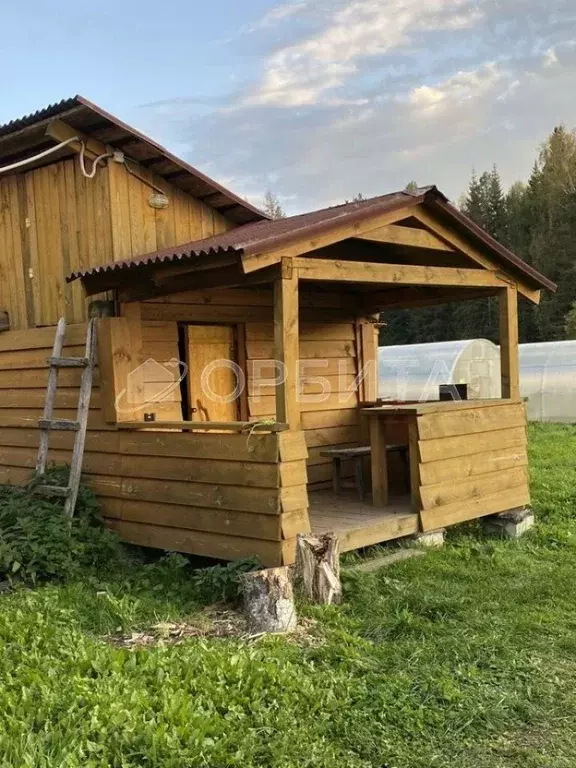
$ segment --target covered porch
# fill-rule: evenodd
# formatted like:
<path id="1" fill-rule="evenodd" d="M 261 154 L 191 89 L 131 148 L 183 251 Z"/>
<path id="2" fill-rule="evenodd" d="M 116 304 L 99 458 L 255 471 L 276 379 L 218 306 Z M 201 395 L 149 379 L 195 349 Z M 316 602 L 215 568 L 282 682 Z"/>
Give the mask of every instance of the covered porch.
<path id="1" fill-rule="evenodd" d="M 428 189 L 415 196 L 401 193 L 289 220 L 255 224 L 126 265 L 111 265 L 80 275 L 88 294 L 114 289 L 118 315 L 100 320 L 100 367 L 103 374 L 102 408 L 106 421 L 122 432 L 161 436 L 162 445 L 189 445 L 190 458 L 202 455 L 202 444 L 216 445 L 226 434 L 240 436 L 252 448 L 275 435 L 277 471 L 265 480 L 275 499 L 269 511 L 278 517 L 277 527 L 254 528 L 253 504 L 243 491 L 251 482 L 245 470 L 214 474 L 209 463 L 217 459 L 211 447 L 204 467 L 189 463 L 188 483 L 206 482 L 205 495 L 187 497 L 183 487 L 178 492 L 178 526 L 190 525 L 186 537 L 175 537 L 173 548 L 196 553 L 198 508 L 202 508 L 215 545 L 210 551 L 218 558 L 241 532 L 244 551 L 252 546 L 266 564 L 291 563 L 298 532 L 335 530 L 345 551 L 521 506 L 529 502 L 526 467 L 525 418 L 518 390 L 518 294 L 533 302 L 539 301 L 541 277 L 457 214 L 437 191 Z M 423 306 L 497 296 L 500 307 L 502 399 L 482 401 L 383 404 L 377 400 L 377 350 L 380 313 L 392 308 Z M 197 389 L 200 371 L 192 364 L 173 401 L 155 400 L 145 376 L 137 381 L 132 409 L 117 408 L 130 377 L 151 357 L 161 362 L 183 352 L 183 329 L 212 327 L 233 326 L 234 354 L 229 354 L 245 384 L 227 409 L 219 410 Z M 356 487 L 333 493 L 331 449 L 364 445 L 370 448 L 363 470 L 366 492 L 361 500 Z M 144 530 L 127 523 L 121 503 L 111 524 L 125 539 L 143 544 Z M 169 537 L 155 538 L 155 529 L 174 528 L 165 509 L 146 530 L 146 544 L 165 548 Z M 388 450 L 391 445 L 405 445 L 409 471 Z M 300 446 L 290 460 L 283 459 L 281 444 Z M 345 461 L 342 477 L 350 482 L 354 467 Z M 241 512 L 242 528 L 231 528 L 230 519 Z M 201 359 L 211 365 L 215 352 Z"/>

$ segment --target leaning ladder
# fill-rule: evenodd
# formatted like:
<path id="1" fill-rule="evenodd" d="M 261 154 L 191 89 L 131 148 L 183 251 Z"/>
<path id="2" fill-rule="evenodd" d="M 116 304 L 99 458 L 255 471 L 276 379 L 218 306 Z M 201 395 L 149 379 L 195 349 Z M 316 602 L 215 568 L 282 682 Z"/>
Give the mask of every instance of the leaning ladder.
<path id="1" fill-rule="evenodd" d="M 67 487 L 63 487 L 38 484 L 35 489 L 39 494 L 65 498 L 65 514 L 71 518 L 74 513 L 80 483 L 95 360 L 96 325 L 94 318 L 88 322 L 85 357 L 62 357 L 62 351 L 66 330 L 66 320 L 61 317 L 57 326 L 52 356 L 48 358 L 49 372 L 43 416 L 38 422 L 40 437 L 36 469 L 37 478 L 45 478 L 50 432 L 54 430 L 66 430 L 76 432 Z M 63 368 L 83 368 L 76 420 L 54 419 L 54 406 L 58 380 L 58 371 Z"/>

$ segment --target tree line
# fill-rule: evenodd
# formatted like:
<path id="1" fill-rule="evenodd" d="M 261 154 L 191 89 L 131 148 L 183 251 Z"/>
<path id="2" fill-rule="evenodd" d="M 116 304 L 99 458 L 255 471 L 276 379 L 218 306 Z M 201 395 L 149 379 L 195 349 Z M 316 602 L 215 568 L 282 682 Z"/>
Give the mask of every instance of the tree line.
<path id="1" fill-rule="evenodd" d="M 556 283 L 558 287 L 555 295 L 543 290 L 540 306 L 533 306 L 521 298 L 519 302 L 520 342 L 550 341 L 576 337 L 576 133 L 561 126 L 555 128 L 540 149 L 527 183 L 516 182 L 505 192 L 496 166 L 480 175 L 473 173 L 467 191 L 458 204 L 462 211 L 505 246 Z M 498 300 L 491 298 L 442 305 L 434 307 L 386 312 L 384 318 L 388 325 L 382 329 L 381 344 L 401 344 L 476 338 L 486 338 L 498 343 Z"/>
<path id="2" fill-rule="evenodd" d="M 476 223 L 509 249 L 557 284 L 558 288 L 555 295 L 543 290 L 540 306 L 534 306 L 523 299 L 519 300 L 520 342 L 549 341 L 576 337 L 576 132 L 559 125 L 553 130 L 540 149 L 527 182 L 516 182 L 505 192 L 497 167 L 479 174 L 473 173 L 466 192 L 459 202 L 459 208 Z M 388 311 L 382 315 L 387 325 L 381 329 L 380 344 L 402 344 L 477 338 L 487 338 L 497 343 L 499 338 L 499 320 L 498 299 L 492 298 L 444 304 L 434 307 Z M 268 191 L 264 200 L 266 212 L 274 219 L 285 215 L 278 198 Z M 408 189 L 417 187 L 416 182 L 409 182 Z M 365 199 L 360 193 L 352 201 Z"/>

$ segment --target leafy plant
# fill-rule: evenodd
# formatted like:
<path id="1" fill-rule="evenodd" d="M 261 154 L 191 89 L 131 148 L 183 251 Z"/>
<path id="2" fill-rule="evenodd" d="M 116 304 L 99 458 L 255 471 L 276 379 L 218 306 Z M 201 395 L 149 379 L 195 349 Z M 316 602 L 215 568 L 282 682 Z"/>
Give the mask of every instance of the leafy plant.
<path id="1" fill-rule="evenodd" d="M 199 599 L 208 603 L 220 601 L 233 602 L 239 599 L 241 574 L 259 569 L 261 565 L 256 557 L 229 562 L 225 565 L 218 565 L 194 571 L 191 578 L 198 592 Z"/>
<path id="2" fill-rule="evenodd" d="M 35 493 L 36 480 L 27 487 L 0 486 L 0 577 L 11 580 L 16 577 L 33 582 L 50 578 L 68 578 L 90 565 L 105 564 L 122 555 L 117 537 L 102 526 L 95 497 L 90 490 L 82 486 L 79 493 L 75 516 L 71 521 L 64 513 L 62 501 L 44 498 Z M 49 471 L 43 481 L 55 485 L 64 485 L 67 481 L 67 469 L 60 468 Z"/>

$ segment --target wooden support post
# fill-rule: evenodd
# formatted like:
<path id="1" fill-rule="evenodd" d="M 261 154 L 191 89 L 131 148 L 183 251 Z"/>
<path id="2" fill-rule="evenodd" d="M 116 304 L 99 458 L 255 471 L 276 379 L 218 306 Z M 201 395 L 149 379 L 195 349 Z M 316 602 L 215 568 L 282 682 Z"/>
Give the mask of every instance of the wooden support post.
<path id="1" fill-rule="evenodd" d="M 413 512 L 420 513 L 421 506 L 420 489 L 420 461 L 419 442 L 418 425 L 416 419 L 411 419 L 408 426 L 409 434 L 409 466 L 411 503 Z"/>
<path id="2" fill-rule="evenodd" d="M 372 497 L 373 505 L 377 507 L 386 507 L 388 504 L 388 479 L 386 438 L 384 425 L 384 421 L 376 415 L 369 416 L 370 426 L 371 461 L 372 483 Z"/>
<path id="3" fill-rule="evenodd" d="M 520 397 L 519 378 L 518 345 L 518 326 L 517 289 L 511 285 L 500 291 L 500 343 L 502 398 L 509 398 L 516 399 Z"/>
<path id="4" fill-rule="evenodd" d="M 144 401 L 144 384 L 141 379 L 142 343 L 140 304 L 123 304 L 121 317 L 107 317 L 99 320 L 98 356 L 101 379 L 101 395 L 102 409 L 105 420 L 112 423 L 142 421 L 142 405 Z"/>
<path id="5" fill-rule="evenodd" d="M 248 618 L 251 631 L 256 634 L 267 633 L 287 632 L 296 628 L 297 620 L 293 596 L 293 589 L 290 579 L 288 567 L 281 567 L 247 573 L 242 576 L 242 589 L 244 601 L 244 609 Z"/>
<path id="6" fill-rule="evenodd" d="M 299 347 L 299 305 L 298 272 L 293 266 L 291 259 L 282 259 L 281 277 L 274 282 L 274 328 L 275 358 L 284 368 L 285 379 L 276 385 L 276 417 L 279 422 L 287 423 L 290 430 L 299 430 L 301 426 L 300 404 L 298 394 Z"/>
<path id="7" fill-rule="evenodd" d="M 362 348 L 361 363 L 363 370 L 358 372 L 364 374 L 362 385 L 363 402 L 367 403 L 375 403 L 378 398 L 378 375 L 377 371 L 378 363 L 378 327 L 367 318 L 361 323 L 360 330 Z"/>
<path id="8" fill-rule="evenodd" d="M 327 533 L 321 536 L 298 534 L 297 541 L 295 571 L 295 581 L 304 597 L 318 604 L 330 604 L 342 602 L 342 589 L 340 580 L 339 543 L 337 537 L 332 533 Z"/>

